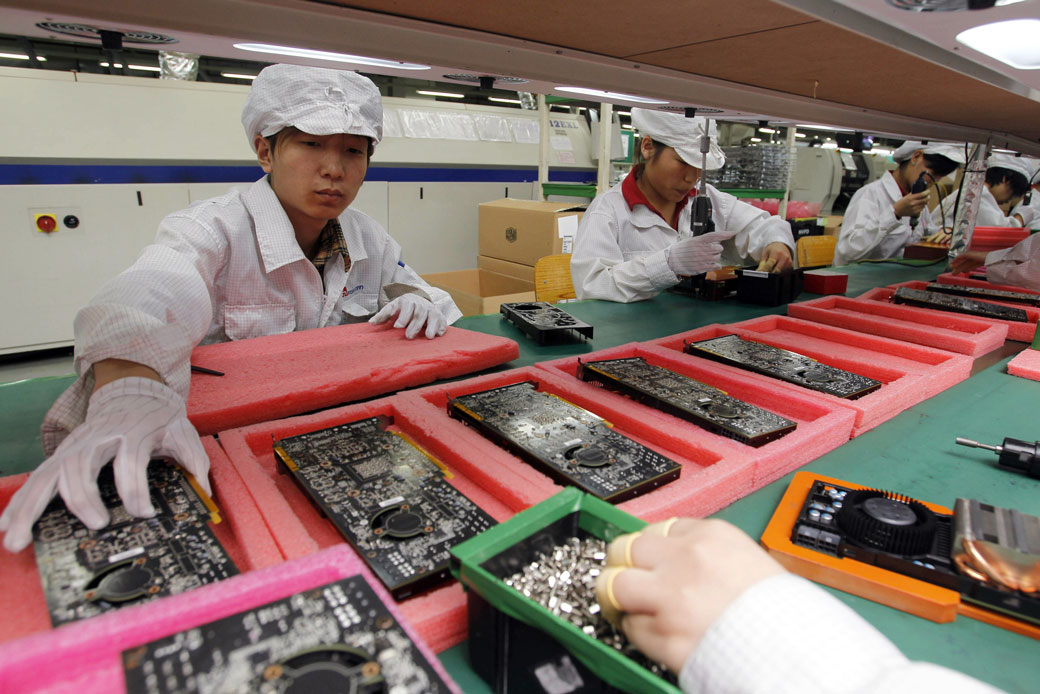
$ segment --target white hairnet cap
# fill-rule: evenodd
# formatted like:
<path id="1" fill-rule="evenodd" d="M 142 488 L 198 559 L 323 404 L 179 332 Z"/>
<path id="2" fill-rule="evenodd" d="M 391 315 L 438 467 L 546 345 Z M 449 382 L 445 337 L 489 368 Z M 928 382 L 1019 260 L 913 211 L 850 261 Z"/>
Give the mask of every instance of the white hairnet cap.
<path id="1" fill-rule="evenodd" d="M 725 156 L 717 142 L 717 130 L 715 121 L 700 116 L 689 118 L 682 114 L 638 108 L 631 108 L 632 125 L 635 129 L 655 141 L 673 148 L 684 162 L 692 166 L 709 170 L 720 169 L 725 163 Z M 705 167 L 700 150 L 700 138 L 705 135 L 710 136 L 710 147 Z"/>
<path id="2" fill-rule="evenodd" d="M 1026 157 L 1018 157 L 1004 153 L 992 153 L 987 160 L 987 168 L 999 167 L 1020 173 L 1029 180 L 1036 171 L 1035 164 Z"/>
<path id="3" fill-rule="evenodd" d="M 370 138 L 375 145 L 381 140 L 383 120 L 381 97 L 378 89 L 371 80 L 355 72 L 276 63 L 263 69 L 253 83 L 242 112 L 242 122 L 251 146 L 257 135 L 268 137 L 290 126 L 312 135 L 352 134 Z"/>
<path id="4" fill-rule="evenodd" d="M 909 159 L 915 151 L 920 150 L 927 154 L 936 154 L 947 158 L 961 166 L 965 165 L 966 160 L 964 150 L 964 146 L 960 144 L 940 142 L 931 142 L 924 144 L 919 141 L 907 140 L 890 155 L 895 162 L 901 162 Z"/>

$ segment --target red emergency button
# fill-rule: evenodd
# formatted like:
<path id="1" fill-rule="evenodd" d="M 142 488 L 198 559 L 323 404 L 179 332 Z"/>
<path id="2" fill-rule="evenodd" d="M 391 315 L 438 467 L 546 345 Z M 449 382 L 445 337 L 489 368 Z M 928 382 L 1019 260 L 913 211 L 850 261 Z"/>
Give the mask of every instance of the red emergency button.
<path id="1" fill-rule="evenodd" d="M 38 231 L 46 233 L 53 233 L 57 228 L 57 221 L 54 215 L 46 214 L 41 214 L 36 216 L 36 224 Z"/>

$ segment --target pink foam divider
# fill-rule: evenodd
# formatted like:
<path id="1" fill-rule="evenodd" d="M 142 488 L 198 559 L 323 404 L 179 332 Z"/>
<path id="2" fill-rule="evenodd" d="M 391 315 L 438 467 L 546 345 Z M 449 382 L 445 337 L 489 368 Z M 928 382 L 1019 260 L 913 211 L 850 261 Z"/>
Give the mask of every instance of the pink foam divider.
<path id="1" fill-rule="evenodd" d="M 361 573 L 385 603 L 393 616 L 413 640 L 434 669 L 455 692 L 460 692 L 431 650 L 414 631 L 377 579 L 373 578 L 361 561 L 342 545 L 301 559 L 242 575 L 183 594 L 65 625 L 55 630 L 26 637 L 0 646 L 0 690 L 7 694 L 46 692 L 50 694 L 82 694 L 86 692 L 123 692 L 125 687 L 121 654 L 124 650 L 313 588 Z"/>
<path id="2" fill-rule="evenodd" d="M 648 428 L 659 431 L 673 431 L 692 446 L 703 446 L 707 442 L 725 452 L 725 456 L 750 457 L 755 469 L 749 492 L 757 489 L 841 445 L 849 439 L 855 418 L 854 411 L 806 394 L 781 393 L 746 373 L 722 373 L 698 360 L 690 360 L 672 350 L 649 344 L 631 343 L 585 355 L 538 363 L 537 366 L 575 382 L 574 389 L 582 395 L 573 399 L 583 406 L 596 405 L 629 412 Z M 577 376 L 578 362 L 641 357 L 648 363 L 667 369 L 722 390 L 731 396 L 783 416 L 798 423 L 794 431 L 761 447 L 754 448 L 706 430 L 690 422 L 645 405 L 592 383 L 582 382 Z M 737 499 L 732 495 L 741 491 L 737 486 L 720 484 L 714 479 L 720 471 L 714 465 L 698 471 L 699 476 L 688 476 L 685 469 L 679 481 L 688 487 L 681 511 L 687 515 L 708 514 Z"/>
<path id="3" fill-rule="evenodd" d="M 203 437 L 202 441 L 211 462 L 210 478 L 216 504 L 222 521 L 210 527 L 241 573 L 284 562 L 284 558 L 248 491 L 217 442 L 211 437 Z M 18 590 L 0 591 L 0 612 L 4 617 L 0 622 L 0 642 L 52 629 L 32 546 L 14 555 L 0 548 L 0 573 L 6 585 L 18 585 Z M 29 475 L 0 478 L 0 503 L 5 506 L 15 491 Z"/>
<path id="4" fill-rule="evenodd" d="M 615 431 L 636 441 L 679 463 L 682 467 L 679 478 L 651 491 L 618 504 L 622 510 L 652 522 L 678 515 L 704 515 L 750 492 L 754 484 L 754 449 L 740 450 L 720 437 L 693 438 L 672 428 L 657 426 L 658 420 L 647 420 L 642 417 L 643 409 L 590 390 L 585 384 L 543 368 L 532 366 L 403 393 L 397 396 L 412 403 L 438 431 L 436 453 L 470 469 L 505 503 L 518 511 L 545 499 L 561 489 L 551 479 L 523 460 L 495 444 L 470 427 L 448 416 L 446 407 L 449 398 L 526 381 L 537 381 L 539 391 L 546 392 L 589 410 L 613 424 Z"/>
<path id="5" fill-rule="evenodd" d="M 1011 359 L 1008 364 L 1008 373 L 1012 375 L 1033 380 L 1040 381 L 1040 350 L 1028 348 Z"/>
<path id="6" fill-rule="evenodd" d="M 809 301 L 788 304 L 788 315 L 801 319 L 927 346 L 976 357 L 1000 347 L 1007 336 L 1007 326 L 960 314 L 922 309 L 909 306 L 856 300 L 845 297 L 831 296 Z"/>
<path id="7" fill-rule="evenodd" d="M 938 276 L 937 282 L 941 284 L 948 284 L 969 287 L 974 287 L 991 289 L 1028 294 L 1036 294 L 1040 295 L 1040 292 L 1018 286 L 992 283 L 984 280 L 973 279 L 966 274 L 943 273 Z"/>
<path id="8" fill-rule="evenodd" d="M 835 354 L 837 350 L 847 351 L 850 358 L 871 361 L 879 354 L 885 355 L 892 367 L 926 376 L 920 392 L 922 401 L 970 377 L 973 360 L 969 356 L 880 336 L 865 335 L 855 331 L 785 316 L 770 315 L 735 323 L 730 326 L 755 333 L 765 342 L 811 356 Z"/>
<path id="9" fill-rule="evenodd" d="M 1030 235 L 1030 230 L 1021 228 L 976 226 L 973 231 L 968 250 L 988 252 L 1011 247 Z"/>
<path id="10" fill-rule="evenodd" d="M 407 340 L 402 329 L 362 323 L 201 346 L 192 351 L 191 364 L 225 373 L 221 376 L 193 373 L 188 403 L 188 417 L 203 435 L 373 397 L 442 379 L 476 372 L 517 358 L 520 352 L 515 340 L 449 327 L 444 335 L 431 341 L 423 337 Z"/>
<path id="11" fill-rule="evenodd" d="M 281 471 L 273 453 L 273 443 L 277 440 L 375 416 L 387 416 L 393 419 L 392 428 L 402 433 L 442 462 L 453 476 L 448 480 L 453 486 L 500 523 L 512 516 L 515 511 L 496 497 L 494 484 L 473 479 L 469 472 L 473 465 L 459 467 L 456 457 L 441 454 L 444 447 L 430 445 L 432 436 L 437 431 L 441 417 L 435 416 L 432 423 L 428 414 L 403 405 L 398 395 L 308 415 L 267 422 L 221 432 L 220 442 L 232 466 L 241 477 L 261 514 L 264 522 L 287 559 L 299 558 L 331 546 L 347 546 L 345 540 L 297 485 L 292 476 Z M 459 643 L 466 635 L 465 597 L 459 583 L 452 581 L 444 585 L 398 603 L 401 610 L 425 640 L 438 652 Z"/>
<path id="12" fill-rule="evenodd" d="M 1007 326 L 1008 330 L 1007 339 L 1017 341 L 1030 342 L 1037 329 L 1037 323 L 1040 318 L 1040 308 L 1031 307 L 1020 304 L 990 300 L 984 300 L 988 303 L 999 304 L 1022 309 L 1026 312 L 1027 322 L 1010 321 L 979 316 L 969 316 L 974 319 Z M 869 290 L 855 299 L 859 301 L 869 301 L 890 303 L 890 298 L 898 287 L 907 287 L 924 290 L 928 283 L 923 281 L 911 281 L 891 285 L 887 287 L 879 287 Z M 917 307 L 913 307 L 933 313 L 955 313 Z"/>
<path id="13" fill-rule="evenodd" d="M 780 344 L 774 344 L 774 340 L 766 334 L 755 332 L 733 325 L 712 324 L 694 330 L 654 340 L 649 342 L 681 353 L 685 343 L 732 334 L 736 334 L 742 338 L 798 352 L 822 363 L 880 381 L 884 384 L 878 390 L 854 400 L 844 399 L 830 394 L 817 392 L 763 375 L 750 372 L 699 357 L 682 353 L 684 358 L 702 361 L 717 369 L 739 371 L 757 379 L 761 379 L 784 392 L 794 391 L 811 394 L 833 404 L 852 409 L 857 413 L 851 436 L 857 436 L 923 400 L 921 393 L 927 385 L 924 381 L 928 378 L 916 370 L 908 370 L 904 359 L 887 355 L 879 352 L 864 356 L 863 351 L 837 342 L 830 342 L 825 349 L 820 344 L 791 347 L 786 339 L 779 340 Z"/>

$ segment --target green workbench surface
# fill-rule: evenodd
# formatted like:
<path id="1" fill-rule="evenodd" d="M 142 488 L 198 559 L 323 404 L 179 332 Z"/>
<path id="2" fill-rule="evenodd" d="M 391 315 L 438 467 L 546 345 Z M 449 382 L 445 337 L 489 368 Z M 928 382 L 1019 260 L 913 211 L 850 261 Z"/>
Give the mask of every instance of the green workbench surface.
<path id="1" fill-rule="evenodd" d="M 1040 515 L 1040 481 L 994 467 L 995 454 L 954 445 L 956 435 L 998 445 L 1007 436 L 1034 441 L 1040 434 L 1036 409 L 1040 401 L 1040 384 L 1006 374 L 1007 356 L 981 369 L 968 380 L 912 408 L 802 468 L 851 482 L 892 490 L 949 507 L 959 495 Z M 891 638 L 910 658 L 934 662 L 966 673 L 1012 692 L 1035 692 L 1040 678 L 1040 652 L 1037 641 L 963 617 L 950 624 L 938 624 L 837 591 L 830 591 Z M 650 301 L 627 305 L 592 301 L 566 303 L 559 306 L 596 327 L 593 341 L 541 347 L 497 315 L 465 317 L 455 324 L 462 328 L 514 338 L 520 345 L 520 357 L 504 367 L 524 366 L 540 361 L 589 352 L 625 343 L 657 338 L 712 323 L 729 323 L 772 313 L 784 314 L 784 307 L 770 309 L 729 302 L 708 303 L 666 293 Z M 72 379 L 65 377 L 25 381 L 0 387 L 0 475 L 31 469 L 40 462 L 38 425 L 47 406 Z M 790 474 L 716 513 L 756 537 L 760 536 L 791 478 Z M 907 280 L 935 278 L 942 265 L 863 264 L 842 269 L 850 273 L 848 296 L 855 296 L 870 288 Z M 488 694 L 491 690 L 470 669 L 464 643 L 440 654 L 441 661 L 467 694 Z M 821 624 L 821 638 L 826 638 L 826 626 Z"/>

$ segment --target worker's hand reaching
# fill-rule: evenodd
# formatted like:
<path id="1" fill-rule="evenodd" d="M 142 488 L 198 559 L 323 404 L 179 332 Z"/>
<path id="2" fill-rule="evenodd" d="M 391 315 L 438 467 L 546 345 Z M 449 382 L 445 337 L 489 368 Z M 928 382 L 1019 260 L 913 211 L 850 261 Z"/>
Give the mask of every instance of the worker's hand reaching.
<path id="1" fill-rule="evenodd" d="M 721 267 L 720 257 L 723 249 L 722 242 L 734 236 L 736 232 L 722 231 L 716 231 L 694 237 L 682 239 L 673 244 L 666 249 L 666 257 L 669 268 L 677 275 L 699 275 Z"/>
<path id="2" fill-rule="evenodd" d="M 949 244 L 952 238 L 952 232 L 946 229 L 944 229 L 921 239 L 924 242 L 945 245 Z"/>
<path id="3" fill-rule="evenodd" d="M 597 579 L 596 596 L 604 616 L 620 626 L 630 641 L 647 656 L 678 673 L 686 659 L 699 643 L 709 628 L 744 591 L 765 578 L 781 573 L 785 570 L 741 530 L 721 520 L 672 519 L 645 527 L 640 533 L 621 536 L 608 546 L 606 568 Z"/>
<path id="4" fill-rule="evenodd" d="M 447 319 L 433 303 L 426 299 L 415 294 L 404 294 L 391 301 L 372 317 L 369 322 L 375 324 L 383 323 L 397 315 L 393 328 L 405 328 L 405 336 L 408 340 L 416 337 L 425 325 L 425 335 L 428 339 L 432 339 L 445 333 L 447 326 Z"/>
<path id="5" fill-rule="evenodd" d="M 793 261 L 790 249 L 787 245 L 781 242 L 774 242 L 767 245 L 763 251 L 758 269 L 769 272 L 778 273 L 793 267 Z"/>
<path id="6" fill-rule="evenodd" d="M 956 274 L 969 272 L 985 264 L 987 253 L 982 251 L 968 251 L 962 253 L 951 261 L 951 272 Z"/>
<path id="7" fill-rule="evenodd" d="M 896 218 L 907 217 L 915 217 L 919 216 L 926 206 L 929 195 L 928 191 L 920 193 L 911 193 L 904 196 L 893 204 L 894 211 Z"/>
<path id="8" fill-rule="evenodd" d="M 210 492 L 208 477 L 209 460 L 195 429 L 186 416 L 186 406 L 183 398 L 163 383 L 146 378 L 135 377 L 117 380 L 98 389 L 90 399 L 86 418 L 32 474 L 23 486 L 17 491 L 0 517 L 0 531 L 5 532 L 4 547 L 11 552 L 18 552 L 32 542 L 32 527 L 56 493 L 60 494 L 69 510 L 91 529 L 100 529 L 109 523 L 109 515 L 101 500 L 96 480 L 100 469 L 112 459 L 117 490 L 127 512 L 136 517 L 149 517 L 154 515 L 147 478 L 147 465 L 154 456 L 172 458 L 194 476 L 205 491 Z"/>

